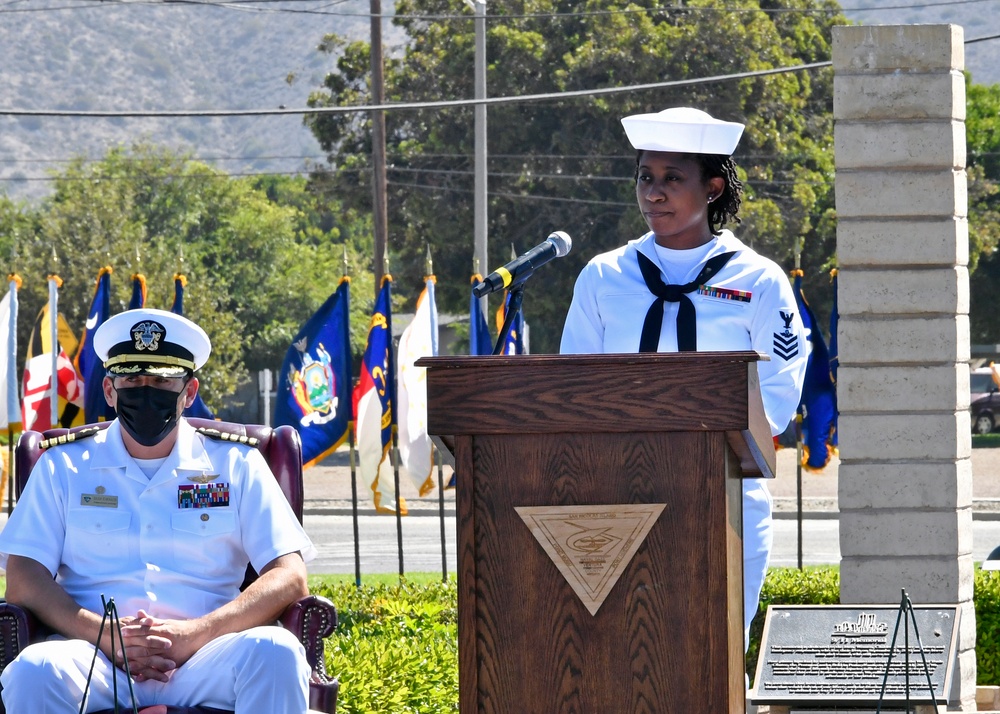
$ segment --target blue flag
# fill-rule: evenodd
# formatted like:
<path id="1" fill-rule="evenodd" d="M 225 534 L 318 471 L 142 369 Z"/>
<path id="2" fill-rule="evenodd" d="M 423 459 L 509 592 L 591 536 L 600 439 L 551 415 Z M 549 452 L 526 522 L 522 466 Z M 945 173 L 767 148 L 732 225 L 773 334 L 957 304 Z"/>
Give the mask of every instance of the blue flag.
<path id="1" fill-rule="evenodd" d="M 103 388 L 105 370 L 93 347 L 93 336 L 97 329 L 110 315 L 110 276 L 113 271 L 111 267 L 100 268 L 91 305 L 78 349 L 74 358 L 74 364 L 84 383 L 84 418 L 86 423 L 95 423 L 101 421 L 109 421 L 115 418 L 115 412 L 105 399 Z"/>
<path id="2" fill-rule="evenodd" d="M 178 273 L 174 275 L 174 283 L 175 287 L 174 300 L 170 311 L 175 314 L 183 316 L 184 312 L 184 290 L 187 284 L 186 276 Z"/>
<path id="3" fill-rule="evenodd" d="M 480 299 L 472 294 L 470 300 L 470 355 L 491 355 L 493 351 L 493 345 L 486 319 L 480 306 Z M 484 280 L 480 274 L 474 274 L 471 279 L 472 289 Z"/>
<path id="4" fill-rule="evenodd" d="M 132 274 L 132 293 L 127 310 L 143 308 L 145 304 L 146 294 L 147 290 L 145 276 L 139 273 Z"/>
<path id="5" fill-rule="evenodd" d="M 832 446 L 830 440 L 836 433 L 836 393 L 831 371 L 830 356 L 818 323 L 802 292 L 801 271 L 794 271 L 793 291 L 804 325 L 808 332 L 811 349 L 807 365 L 800 406 L 805 453 L 803 466 L 810 470 L 822 470 L 830 460 Z"/>
<path id="6" fill-rule="evenodd" d="M 214 414 L 207 406 L 203 400 L 200 393 L 197 393 L 194 401 L 190 407 L 186 407 L 183 412 L 183 416 L 188 417 L 211 419 L 215 418 Z M 174 301 L 170 311 L 175 314 L 183 316 L 183 305 L 184 289 L 187 283 L 186 277 L 181 274 L 174 274 L 175 292 Z M 136 287 L 134 281 L 133 286 L 133 298 L 135 298 Z"/>
<path id="7" fill-rule="evenodd" d="M 836 405 L 836 395 L 837 373 L 839 362 L 839 352 L 837 335 L 838 329 L 839 315 L 837 291 L 838 290 L 837 269 L 833 269 L 830 274 L 833 287 L 833 294 L 832 309 L 830 319 L 830 343 L 829 347 L 830 371 L 834 387 L 834 399 L 833 430 L 829 442 L 832 447 L 836 448 L 838 444 L 837 422 L 838 416 Z"/>
<path id="8" fill-rule="evenodd" d="M 374 306 L 369 328 L 367 343 L 360 372 L 360 381 L 353 394 L 353 398 L 359 460 L 359 471 L 363 480 L 370 484 L 377 513 L 395 513 L 397 501 L 400 514 L 406 515 L 407 509 L 404 498 L 397 498 L 390 460 L 386 458 L 390 450 L 393 427 L 396 423 L 395 371 L 391 333 L 391 276 L 385 275 Z"/>
<path id="9" fill-rule="evenodd" d="M 275 425 L 292 425 L 299 431 L 302 441 L 304 467 L 312 466 L 335 450 L 346 438 L 352 413 L 351 390 L 351 356 L 349 326 L 349 278 L 343 277 L 335 291 L 297 333 L 285 356 L 276 389 Z"/>

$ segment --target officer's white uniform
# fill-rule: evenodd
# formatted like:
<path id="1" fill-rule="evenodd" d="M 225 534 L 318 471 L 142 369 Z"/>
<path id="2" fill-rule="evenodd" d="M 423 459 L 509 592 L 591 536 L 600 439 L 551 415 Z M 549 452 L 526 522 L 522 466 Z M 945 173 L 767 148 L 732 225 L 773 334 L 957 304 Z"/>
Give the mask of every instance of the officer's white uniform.
<path id="1" fill-rule="evenodd" d="M 25 490 L 0 537 L 0 567 L 12 553 L 43 563 L 77 604 L 99 613 L 103 611 L 101 596 L 113 597 L 120 615 L 134 615 L 140 608 L 157 618 L 192 619 L 208 613 L 237 598 L 247 561 L 258 570 L 279 556 L 298 551 L 308 560 L 316 553 L 260 454 L 252 447 L 203 437 L 182 420 L 175 448 L 150 479 L 126 451 L 117 420 L 99 435 L 47 450 L 34 468 Z M 278 679 L 298 688 L 308 672 L 301 646 L 293 636 L 275 625 L 225 637 L 178 669 L 167 685 L 151 680 L 134 685 L 141 706 L 164 703 L 240 709 L 239 702 L 266 702 L 274 699 L 273 683 Z M 51 711 L 77 710 L 94 650 L 88 643 L 59 641 L 30 646 L 2 673 L 3 695 L 8 711 L 49 711 L 41 701 L 45 682 L 62 691 L 51 692 Z M 110 664 L 100 655 L 102 665 L 91 684 L 89 710 L 112 708 Z M 287 676 L 250 677 L 231 666 L 257 651 L 270 653 L 260 664 L 269 668 L 285 667 Z M 62 679 L 33 677 L 40 658 L 49 660 L 48 665 L 63 670 Z M 210 507 L 183 507 L 192 501 L 185 494 L 200 488 Z M 128 684 L 119 669 L 120 703 L 127 704 Z M 279 699 L 276 708 L 256 710 L 285 711 Z M 279 654 L 282 647 L 298 657 Z"/>
<path id="2" fill-rule="evenodd" d="M 726 229 L 720 235 L 705 245 L 689 250 L 673 250 L 657 245 L 652 233 L 592 259 L 579 275 L 565 323 L 560 350 L 564 353 L 638 353 L 644 317 L 654 299 L 640 272 L 638 253 L 643 253 L 659 266 L 665 284 L 684 284 L 693 281 L 708 258 L 727 252 L 737 252 L 706 286 L 688 294 L 696 309 L 698 351 L 759 351 L 771 358 L 757 363 L 764 408 L 774 435 L 785 430 L 798 404 L 807 361 L 808 342 L 787 277 L 777 264 L 755 253 Z M 772 544 L 771 499 L 763 479 L 744 479 L 744 608 L 746 633 L 755 612 Z M 676 317 L 679 303 L 665 301 L 658 352 L 677 352 Z"/>
<path id="3" fill-rule="evenodd" d="M 117 389 L 120 407 L 130 411 L 133 422 L 114 421 L 101 433 L 51 448 L 41 456 L 13 513 L 0 534 L 0 566 L 6 568 L 11 554 L 42 564 L 76 604 L 99 615 L 103 611 L 102 596 L 114 600 L 120 617 L 135 616 L 140 609 L 159 619 L 200 618 L 237 598 L 248 562 L 258 571 L 279 557 L 299 552 L 306 561 L 316 553 L 261 455 L 251 446 L 207 438 L 182 419 L 174 426 L 176 439 L 165 458 L 137 461 L 126 448 L 122 431 L 157 423 L 155 418 L 120 401 L 136 388 Z M 148 679 L 133 685 L 138 705 L 201 705 L 248 714 L 256 712 L 304 713 L 308 707 L 309 668 L 303 647 L 293 634 L 273 624 L 219 637 L 206 644 L 163 682 Z M 155 309 L 122 312 L 107 321 L 95 332 L 95 350 L 110 374 L 179 377 L 197 370 L 210 355 L 210 340 L 200 327 L 181 317 Z M 55 638 L 26 647 L 0 676 L 6 709 L 13 714 L 79 711 L 95 650 L 92 642 Z M 121 707 L 131 708 L 127 676 L 99 653 L 89 688 L 86 712 L 114 708 L 114 681 Z M 169 399 L 182 393 L 163 390 Z"/>

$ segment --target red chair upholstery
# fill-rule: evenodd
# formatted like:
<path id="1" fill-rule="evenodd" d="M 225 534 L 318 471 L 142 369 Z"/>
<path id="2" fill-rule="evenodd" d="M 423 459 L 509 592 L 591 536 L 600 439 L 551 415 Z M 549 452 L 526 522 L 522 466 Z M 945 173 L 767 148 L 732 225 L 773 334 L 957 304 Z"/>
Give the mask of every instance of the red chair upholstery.
<path id="1" fill-rule="evenodd" d="M 310 596 L 290 605 L 280 617 L 280 624 L 297 635 L 304 647 L 312 672 L 310 687 L 310 709 L 335 714 L 340 682 L 326 674 L 323 639 L 332 634 L 337 624 L 336 608 L 326 598 Z M 258 440 L 257 445 L 301 523 L 304 502 L 302 471 L 301 442 L 297 431 L 289 426 L 269 427 L 191 418 L 187 421 L 196 427 L 216 430 L 225 434 L 253 437 Z M 30 612 L 0 600 L 0 671 L 28 644 L 44 638 L 47 630 Z M 97 424 L 67 429 L 53 429 L 42 433 L 27 431 L 22 434 L 14 451 L 15 495 L 19 497 L 34 465 L 42 452 L 38 445 L 42 440 L 93 427 L 106 428 L 108 421 Z M 168 714 L 233 714 L 206 707 L 168 707 Z M 249 566 L 244 587 L 257 576 Z M 0 714 L 5 714 L 4 706 L 0 701 Z"/>

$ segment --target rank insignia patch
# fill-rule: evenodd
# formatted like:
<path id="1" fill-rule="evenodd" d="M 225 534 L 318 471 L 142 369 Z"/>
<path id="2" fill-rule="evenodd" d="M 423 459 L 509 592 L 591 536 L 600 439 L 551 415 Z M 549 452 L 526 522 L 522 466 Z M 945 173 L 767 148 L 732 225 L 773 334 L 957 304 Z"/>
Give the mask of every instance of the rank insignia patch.
<path id="1" fill-rule="evenodd" d="M 773 346 L 775 354 L 787 361 L 798 355 L 799 351 L 798 340 L 796 334 L 792 332 L 791 326 L 795 313 L 791 311 L 779 310 L 779 314 L 784 324 L 783 331 L 773 333 L 774 337 Z"/>
<path id="2" fill-rule="evenodd" d="M 178 485 L 178 508 L 183 509 L 201 508 L 224 507 L 229 505 L 229 495 L 230 487 L 228 483 L 208 483 L 204 484 Z"/>

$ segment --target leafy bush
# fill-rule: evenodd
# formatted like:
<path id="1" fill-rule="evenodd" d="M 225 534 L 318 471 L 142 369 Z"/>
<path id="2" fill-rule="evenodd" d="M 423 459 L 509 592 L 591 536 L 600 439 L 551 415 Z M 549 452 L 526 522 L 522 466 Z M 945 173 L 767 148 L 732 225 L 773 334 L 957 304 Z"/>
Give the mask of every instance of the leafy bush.
<path id="1" fill-rule="evenodd" d="M 974 590 L 974 604 L 976 616 L 976 639 L 977 683 L 984 685 L 1000 685 L 1000 574 L 995 571 L 984 571 L 978 568 L 975 573 Z"/>
<path id="2" fill-rule="evenodd" d="M 405 581 L 392 585 L 364 585 L 358 589 L 353 583 L 313 585 L 312 592 L 330 598 L 338 607 L 339 623 L 336 635 L 328 641 L 326 654 L 328 671 L 337 675 L 342 685 L 338 711 L 347 714 L 364 714 L 376 712 L 435 714 L 458 711 L 457 587 L 455 580 L 446 583 L 413 584 Z"/>
<path id="3" fill-rule="evenodd" d="M 353 583 L 310 582 L 312 592 L 330 598 L 337 606 L 341 621 L 336 634 L 327 642 L 327 667 L 341 679 L 341 698 L 337 711 L 353 714 L 387 711 L 435 714 L 458 711 L 457 628 L 457 588 L 454 578 L 445 584 L 439 582 L 366 585 L 358 589 Z M 840 586 L 838 566 L 809 566 L 800 571 L 795 568 L 770 568 L 761 594 L 760 607 L 752 624 L 745 671 L 754 677 L 767 605 L 839 604 Z M 974 601 L 977 623 L 977 683 L 1000 684 L 1000 573 L 975 571 Z"/>
<path id="4" fill-rule="evenodd" d="M 766 610 L 769 605 L 826 604 L 838 604 L 840 595 L 839 567 L 835 566 L 807 566 L 801 571 L 796 568 L 770 568 L 762 589 L 758 611 L 751 625 L 749 646 L 745 658 L 746 670 L 752 681 L 755 673 Z"/>

